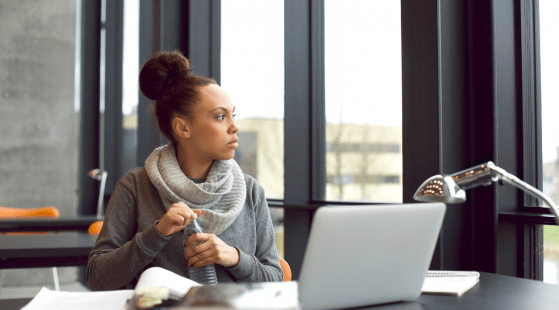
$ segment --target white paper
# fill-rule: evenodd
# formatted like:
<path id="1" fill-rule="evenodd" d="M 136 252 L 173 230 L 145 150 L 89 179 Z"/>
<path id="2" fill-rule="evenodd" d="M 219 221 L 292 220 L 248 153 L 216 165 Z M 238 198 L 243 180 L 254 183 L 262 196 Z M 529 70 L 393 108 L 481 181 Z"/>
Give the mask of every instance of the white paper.
<path id="1" fill-rule="evenodd" d="M 135 288 L 136 291 L 152 286 L 159 286 L 170 289 L 170 297 L 179 298 L 185 295 L 192 286 L 201 286 L 201 284 L 160 267 L 151 267 L 142 273 Z"/>
<path id="2" fill-rule="evenodd" d="M 480 275 L 478 272 L 444 271 L 429 271 L 424 281 L 422 289 L 422 293 L 433 294 L 440 294 L 460 296 L 474 286 L 479 282 Z"/>
<path id="3" fill-rule="evenodd" d="M 22 310 L 41 310 L 45 309 L 72 310 L 92 310 L 96 309 L 111 310 L 121 310 L 126 309 L 126 301 L 132 297 L 135 291 L 131 290 L 104 291 L 100 292 L 72 292 L 52 291 L 44 287 L 41 290 Z"/>
<path id="4" fill-rule="evenodd" d="M 44 287 L 22 310 L 29 310 L 55 309 L 66 310 L 91 310 L 95 309 L 112 310 L 119 310 L 126 309 L 126 302 L 134 296 L 135 290 L 100 291 L 98 292 L 74 292 L 52 291 Z M 135 288 L 136 291 L 153 286 L 160 286 L 164 288 L 168 288 L 170 292 L 170 298 L 178 299 L 183 297 L 191 287 L 201 285 L 196 282 L 165 269 L 158 267 L 152 267 L 142 273 Z"/>

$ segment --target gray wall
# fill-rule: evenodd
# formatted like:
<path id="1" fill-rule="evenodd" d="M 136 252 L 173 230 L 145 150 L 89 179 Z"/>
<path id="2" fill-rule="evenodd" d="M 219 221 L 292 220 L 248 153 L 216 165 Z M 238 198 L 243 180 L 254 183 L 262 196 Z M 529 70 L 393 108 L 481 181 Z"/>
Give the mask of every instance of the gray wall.
<path id="1" fill-rule="evenodd" d="M 75 214 L 77 209 L 79 132 L 78 115 L 74 109 L 74 77 L 76 6 L 75 0 L 0 0 L 0 202 L 0 206 L 31 208 L 51 205 L 58 208 L 62 216 Z M 48 281 L 52 280 L 49 273 L 39 274 L 39 269 L 27 270 L 10 270 L 2 275 L 3 286 Z M 64 268 L 61 273 L 61 282 L 74 279 L 75 268 Z"/>

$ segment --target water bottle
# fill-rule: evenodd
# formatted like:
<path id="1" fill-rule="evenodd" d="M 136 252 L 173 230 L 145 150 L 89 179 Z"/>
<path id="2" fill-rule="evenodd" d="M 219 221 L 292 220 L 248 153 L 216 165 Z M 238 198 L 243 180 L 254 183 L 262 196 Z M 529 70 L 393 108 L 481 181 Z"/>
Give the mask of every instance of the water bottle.
<path id="1" fill-rule="evenodd" d="M 212 285 L 217 284 L 217 278 L 215 270 L 214 264 L 210 264 L 208 265 L 196 268 L 188 267 L 190 279 L 198 283 L 205 285 Z M 203 233 L 204 231 L 197 221 L 197 216 L 184 228 L 183 242 L 187 240 L 191 236 L 197 233 Z M 201 242 L 198 242 L 191 246 L 192 247 L 196 245 L 201 244 Z M 189 248 L 184 247 L 184 251 L 186 252 Z"/>

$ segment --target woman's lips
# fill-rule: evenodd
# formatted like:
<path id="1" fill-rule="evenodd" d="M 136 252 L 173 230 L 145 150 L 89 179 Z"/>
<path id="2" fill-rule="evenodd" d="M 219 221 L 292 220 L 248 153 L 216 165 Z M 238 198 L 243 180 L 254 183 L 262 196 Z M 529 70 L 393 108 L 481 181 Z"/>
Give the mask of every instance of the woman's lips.
<path id="1" fill-rule="evenodd" d="M 238 141 L 239 139 L 237 138 L 233 140 L 229 143 L 228 144 L 229 147 L 233 148 L 237 148 L 238 146 Z"/>

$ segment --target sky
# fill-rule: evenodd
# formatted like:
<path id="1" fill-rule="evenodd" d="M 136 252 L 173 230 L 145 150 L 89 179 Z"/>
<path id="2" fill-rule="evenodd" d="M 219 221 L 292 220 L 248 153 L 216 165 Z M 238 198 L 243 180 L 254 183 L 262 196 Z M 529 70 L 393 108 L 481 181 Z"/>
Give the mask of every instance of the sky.
<path id="1" fill-rule="evenodd" d="M 401 126 L 401 71 L 400 8 L 399 1 L 348 0 L 325 0 L 325 84 L 326 116 L 328 122 L 360 123 Z M 237 118 L 252 117 L 283 118 L 284 94 L 284 27 L 283 0 L 223 0 L 222 5 L 222 87 L 229 92 L 237 107 Z"/>
<path id="2" fill-rule="evenodd" d="M 283 0 L 269 0 L 265 1 L 253 0 L 222 0 L 221 5 L 222 22 L 221 29 L 221 87 L 229 93 L 235 106 L 238 119 L 257 117 L 284 119 L 284 4 Z"/>
<path id="3" fill-rule="evenodd" d="M 335 122 L 401 126 L 401 54 L 400 31 L 400 1 L 358 0 L 325 0 L 325 96 L 327 122 Z M 221 85 L 230 95 L 237 108 L 238 119 L 259 117 L 284 119 L 284 0 L 222 0 L 222 62 Z M 137 69 L 138 59 L 133 48 L 138 46 L 138 0 L 125 0 L 124 70 L 123 113 L 129 114 L 138 101 Z"/>
<path id="4" fill-rule="evenodd" d="M 131 114 L 135 108 L 137 109 L 139 93 L 139 85 L 138 81 L 139 73 L 139 0 L 124 0 L 124 24 L 123 53 L 126 57 L 123 57 L 123 114 Z"/>
<path id="5" fill-rule="evenodd" d="M 540 31 L 541 91 L 542 113 L 542 155 L 544 163 L 557 159 L 559 140 L 559 39 L 559 1 L 555 0 L 539 0 L 540 11 Z"/>

